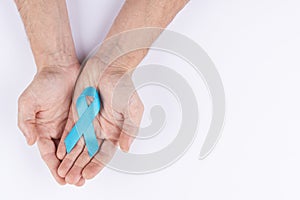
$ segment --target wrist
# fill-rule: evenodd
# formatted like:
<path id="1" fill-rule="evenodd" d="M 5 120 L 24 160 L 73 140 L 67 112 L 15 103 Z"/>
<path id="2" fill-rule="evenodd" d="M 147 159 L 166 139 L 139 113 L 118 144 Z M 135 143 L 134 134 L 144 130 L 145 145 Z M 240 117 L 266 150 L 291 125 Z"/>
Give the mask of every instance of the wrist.
<path id="1" fill-rule="evenodd" d="M 44 54 L 36 56 L 35 57 L 35 61 L 37 66 L 37 70 L 40 71 L 44 69 L 45 68 L 49 68 L 53 67 L 62 69 L 63 70 L 79 70 L 79 62 L 76 56 L 77 55 L 68 54 L 59 51 L 51 54 Z"/>
<path id="2" fill-rule="evenodd" d="M 78 75 L 80 71 L 80 64 L 76 61 L 63 65 L 60 63 L 56 63 L 53 61 L 41 66 L 37 67 L 37 72 L 35 76 L 44 75 L 46 74 L 47 76 L 45 77 L 51 77 L 56 74 L 58 75 L 58 74 L 62 77 L 64 77 L 65 84 L 70 86 L 73 87 L 77 79 Z"/>
<path id="3" fill-rule="evenodd" d="M 102 70 L 109 72 L 119 74 L 123 74 L 128 72 L 129 71 L 133 71 L 143 59 L 146 55 L 148 51 L 148 49 L 139 49 L 141 50 L 137 50 L 124 54 L 125 55 L 115 56 L 119 54 L 115 53 L 110 52 L 112 51 L 99 51 L 92 57 L 88 60 L 87 65 L 98 66 L 102 72 Z"/>
<path id="4" fill-rule="evenodd" d="M 125 71 L 130 71 L 134 70 L 143 59 L 146 55 L 148 51 L 148 49 L 139 49 L 141 50 L 136 50 L 125 54 L 115 59 L 109 66 L 110 68 L 114 68 Z"/>
<path id="5" fill-rule="evenodd" d="M 45 67 L 56 66 L 66 68 L 78 63 L 70 27 L 66 5 L 66 1 L 55 0 L 51 1 L 29 0 L 15 0 L 18 9 L 24 25 L 30 44 L 38 70 L 40 70 Z"/>

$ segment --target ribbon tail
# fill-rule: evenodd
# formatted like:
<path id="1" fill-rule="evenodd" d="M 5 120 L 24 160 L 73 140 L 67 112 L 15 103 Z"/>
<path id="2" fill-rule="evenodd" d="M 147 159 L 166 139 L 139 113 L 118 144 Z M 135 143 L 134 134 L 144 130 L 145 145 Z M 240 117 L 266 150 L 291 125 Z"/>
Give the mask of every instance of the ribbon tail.
<path id="1" fill-rule="evenodd" d="M 71 151 L 74 147 L 80 138 L 81 136 L 78 132 L 76 126 L 76 124 L 72 129 L 67 136 L 64 141 L 66 147 L 67 153 L 70 153 Z"/>
<path id="2" fill-rule="evenodd" d="M 94 124 L 90 124 L 90 125 L 84 134 L 84 137 L 88 152 L 90 157 L 92 157 L 98 152 L 99 148 L 98 140 L 97 140 L 93 125 Z"/>

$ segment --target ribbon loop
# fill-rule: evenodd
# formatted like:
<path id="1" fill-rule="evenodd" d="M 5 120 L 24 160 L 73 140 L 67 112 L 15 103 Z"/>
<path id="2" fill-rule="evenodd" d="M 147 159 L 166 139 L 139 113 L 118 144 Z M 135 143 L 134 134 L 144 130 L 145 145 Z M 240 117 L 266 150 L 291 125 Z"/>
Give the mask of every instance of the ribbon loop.
<path id="1" fill-rule="evenodd" d="M 87 87 L 81 94 L 78 98 L 76 104 L 76 108 L 78 113 L 79 119 L 65 139 L 64 141 L 66 146 L 67 153 L 70 153 L 83 134 L 85 141 L 88 150 L 89 156 L 92 157 L 96 154 L 99 148 L 98 140 L 97 140 L 93 124 L 93 120 L 99 114 L 101 104 L 99 95 L 95 87 Z M 92 103 L 88 106 L 86 96 L 93 97 Z"/>

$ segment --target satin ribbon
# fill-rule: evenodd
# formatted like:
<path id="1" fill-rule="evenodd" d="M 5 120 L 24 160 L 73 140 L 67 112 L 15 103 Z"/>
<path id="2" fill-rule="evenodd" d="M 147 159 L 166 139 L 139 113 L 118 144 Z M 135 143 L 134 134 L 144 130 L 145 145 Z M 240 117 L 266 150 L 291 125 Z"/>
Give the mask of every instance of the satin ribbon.
<path id="1" fill-rule="evenodd" d="M 94 119 L 97 115 L 99 113 L 101 104 L 99 95 L 95 87 L 87 87 L 81 94 L 78 98 L 76 104 L 77 111 L 78 113 L 79 119 L 65 139 L 64 141 L 66 146 L 67 153 L 70 153 L 83 134 L 88 153 L 90 157 L 93 157 L 97 152 L 99 148 L 98 141 L 96 137 L 93 122 Z M 88 106 L 86 96 L 93 97 L 92 103 Z"/>

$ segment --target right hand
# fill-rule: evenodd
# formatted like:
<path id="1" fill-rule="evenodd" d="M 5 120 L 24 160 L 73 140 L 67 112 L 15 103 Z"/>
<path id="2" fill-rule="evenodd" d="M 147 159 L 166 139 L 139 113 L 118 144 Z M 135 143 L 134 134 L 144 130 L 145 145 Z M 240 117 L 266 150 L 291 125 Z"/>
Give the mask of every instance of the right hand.
<path id="1" fill-rule="evenodd" d="M 28 144 L 33 145 L 37 140 L 37 142 L 42 159 L 44 160 L 57 182 L 61 184 L 65 184 L 64 178 L 60 177 L 57 172 L 58 167 L 61 161 L 56 156 L 56 152 L 57 144 L 61 137 L 68 118 L 69 109 L 73 93 L 74 86 L 79 72 L 79 64 L 77 63 L 67 67 L 55 66 L 45 67 L 38 71 L 31 83 L 21 95 L 18 102 L 18 126 L 26 138 Z M 84 180 L 83 178 L 76 184 L 79 185 L 84 184 Z"/>

